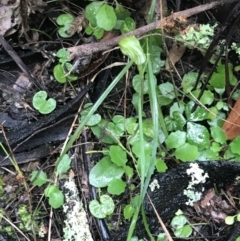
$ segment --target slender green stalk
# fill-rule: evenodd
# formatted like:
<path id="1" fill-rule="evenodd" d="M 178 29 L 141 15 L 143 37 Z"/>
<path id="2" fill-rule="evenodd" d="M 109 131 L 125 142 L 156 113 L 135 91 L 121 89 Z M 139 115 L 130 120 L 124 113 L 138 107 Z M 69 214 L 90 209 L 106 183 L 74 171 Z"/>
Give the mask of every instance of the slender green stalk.
<path id="1" fill-rule="evenodd" d="M 71 147 L 76 139 L 77 139 L 79 135 L 88 121 L 105 99 L 115 86 L 121 79 L 132 65 L 133 63 L 133 61 L 128 62 L 126 65 L 118 75 L 113 81 L 99 98 L 96 103 L 92 106 L 91 110 L 89 111 L 87 115 L 82 121 L 71 137 L 64 149 L 63 149 L 58 162 L 60 162 L 63 157 Z"/>

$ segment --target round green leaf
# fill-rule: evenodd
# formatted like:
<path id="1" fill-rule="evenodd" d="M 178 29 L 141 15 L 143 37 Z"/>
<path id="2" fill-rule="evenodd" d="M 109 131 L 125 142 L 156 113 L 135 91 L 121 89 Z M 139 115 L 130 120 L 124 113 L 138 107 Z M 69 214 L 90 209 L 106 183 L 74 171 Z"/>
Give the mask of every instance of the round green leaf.
<path id="1" fill-rule="evenodd" d="M 49 203 L 52 207 L 56 209 L 62 206 L 64 201 L 64 197 L 62 193 L 58 188 L 56 185 L 51 185 L 47 187 L 44 192 L 46 197 L 50 198 L 49 199 Z"/>
<path id="2" fill-rule="evenodd" d="M 160 84 L 159 87 L 160 90 L 162 95 L 165 97 L 169 98 L 170 99 L 174 99 L 176 96 L 177 92 L 178 91 L 174 90 L 174 86 L 170 83 L 168 82 L 166 83 Z"/>
<path id="3" fill-rule="evenodd" d="M 173 228 L 176 229 L 183 227 L 187 222 L 187 220 L 185 216 L 183 215 L 178 215 L 176 216 L 172 219 L 171 223 L 170 223 Z"/>
<path id="4" fill-rule="evenodd" d="M 120 28 L 121 34 L 124 34 L 134 30 L 136 27 L 135 21 L 130 17 L 126 17 L 123 22 Z"/>
<path id="5" fill-rule="evenodd" d="M 175 236 L 181 238 L 185 238 L 189 237 L 192 233 L 192 229 L 190 225 L 187 225 L 183 226 L 184 227 L 178 229 L 174 231 Z"/>
<path id="6" fill-rule="evenodd" d="M 213 160 L 217 160 L 219 159 L 219 155 L 218 152 L 214 152 L 213 150 L 209 149 L 205 149 L 201 151 L 200 152 L 200 156 L 198 158 L 199 161 L 206 161 Z"/>
<path id="7" fill-rule="evenodd" d="M 72 36 L 66 33 L 69 29 L 71 25 L 72 21 L 73 23 L 74 17 L 72 15 L 68 14 L 62 14 L 58 16 L 57 20 L 57 24 L 61 26 L 63 26 L 59 28 L 58 32 L 60 36 L 66 38 L 70 37 Z"/>
<path id="8" fill-rule="evenodd" d="M 72 22 L 74 19 L 74 17 L 72 15 L 68 14 L 62 14 L 60 15 L 59 15 L 56 21 L 58 25 L 64 25 L 72 23 Z"/>
<path id="9" fill-rule="evenodd" d="M 123 167 L 125 166 L 127 161 L 127 157 L 126 153 L 122 148 L 118 146 L 113 145 L 110 147 L 109 154 L 111 158 L 111 161 L 118 165 L 119 166 L 123 166 Z"/>
<path id="10" fill-rule="evenodd" d="M 65 71 L 64 70 L 62 65 L 59 64 L 55 66 L 53 72 L 55 79 L 60 83 L 66 83 L 67 80 Z"/>
<path id="11" fill-rule="evenodd" d="M 223 129 L 217 126 L 213 127 L 210 128 L 211 132 L 211 136 L 214 138 L 215 142 L 217 142 L 221 144 L 227 143 L 226 142 L 226 133 L 222 130 Z"/>
<path id="12" fill-rule="evenodd" d="M 97 26 L 96 18 L 97 12 L 101 5 L 102 7 L 103 3 L 104 2 L 94 2 L 90 3 L 90 4 L 86 6 L 85 11 L 85 15 L 86 19 L 90 22 L 92 26 Z"/>
<path id="13" fill-rule="evenodd" d="M 70 60 L 68 59 L 70 58 L 68 58 L 70 54 L 71 53 L 67 50 L 63 48 L 59 50 L 58 50 L 56 54 L 56 56 L 60 59 L 59 62 L 64 63 Z"/>
<path id="14" fill-rule="evenodd" d="M 195 85 L 198 74 L 197 72 L 190 72 L 184 75 L 182 83 L 183 91 L 186 93 L 190 92 L 194 87 Z"/>
<path id="15" fill-rule="evenodd" d="M 97 114 L 95 114 L 91 116 L 86 125 L 91 126 L 97 125 L 101 120 L 101 115 Z"/>
<path id="16" fill-rule="evenodd" d="M 170 133 L 170 134 L 166 139 L 165 141 L 168 148 L 171 149 L 173 148 L 177 148 L 185 144 L 186 140 L 186 133 L 181 131 L 178 131 L 174 132 Z"/>
<path id="17" fill-rule="evenodd" d="M 166 171 L 168 168 L 165 162 L 161 159 L 157 159 L 156 162 L 156 167 L 158 172 L 166 172 Z"/>
<path id="18" fill-rule="evenodd" d="M 92 215 L 97 218 L 100 219 L 102 219 L 106 217 L 106 213 L 104 212 L 103 211 L 101 206 L 97 200 L 94 200 L 90 201 L 89 205 L 89 209 Z"/>
<path id="19" fill-rule="evenodd" d="M 176 111 L 172 113 L 172 117 L 168 116 L 165 119 L 165 123 L 168 130 L 169 131 L 181 130 L 184 126 L 186 124 L 186 120 L 182 114 Z"/>
<path id="20" fill-rule="evenodd" d="M 129 204 L 125 206 L 124 209 L 124 213 L 123 211 L 124 215 L 125 220 L 126 219 L 130 219 L 133 215 L 135 210 L 133 206 L 132 208 L 132 205 Z"/>
<path id="21" fill-rule="evenodd" d="M 151 61 L 153 74 L 158 74 L 160 71 L 162 66 L 163 67 L 165 65 L 165 61 L 161 59 L 161 56 L 162 50 L 159 46 L 159 42 L 158 45 L 153 45 L 153 44 L 149 46 L 150 53 L 150 57 Z"/>
<path id="22" fill-rule="evenodd" d="M 205 90 L 203 93 L 203 94 L 200 99 L 200 102 L 204 105 L 211 105 L 213 103 L 214 99 L 214 94 L 209 90 Z M 198 89 L 192 92 L 192 93 L 197 99 L 199 95 L 201 91 L 202 90 Z"/>
<path id="23" fill-rule="evenodd" d="M 175 154 L 176 158 L 180 160 L 185 162 L 186 161 L 193 161 L 197 160 L 198 156 L 199 158 L 200 152 L 199 154 L 197 146 L 191 145 L 187 143 L 183 144 L 185 145 L 179 147 L 179 148 L 176 149 Z"/>
<path id="24" fill-rule="evenodd" d="M 61 158 L 60 163 L 58 158 L 57 163 L 57 172 L 60 174 L 66 173 L 70 168 L 71 161 L 70 157 L 66 154 Z"/>
<path id="25" fill-rule="evenodd" d="M 52 99 L 54 98 L 48 98 L 50 99 L 46 100 L 47 96 L 47 92 L 45 91 L 38 91 L 34 96 L 32 101 L 34 108 L 38 110 L 41 114 L 48 114 L 52 112 L 56 107 L 56 100 Z"/>
<path id="26" fill-rule="evenodd" d="M 107 195 L 102 195 L 100 198 L 101 206 L 102 204 L 102 209 L 106 214 L 107 215 L 111 215 L 113 213 L 115 206 L 113 201 L 111 197 Z"/>
<path id="27" fill-rule="evenodd" d="M 109 31 L 113 29 L 116 24 L 117 20 L 117 17 L 113 8 L 107 4 L 103 3 L 97 10 L 96 14 L 96 18 L 97 26 L 107 31 Z"/>
<path id="28" fill-rule="evenodd" d="M 32 183 L 32 184 L 40 187 L 41 186 L 47 182 L 49 181 L 47 177 L 46 173 L 41 170 L 39 171 L 34 171 L 31 173 L 31 177 L 30 180 Z"/>
<path id="29" fill-rule="evenodd" d="M 194 103 L 195 102 L 191 101 L 187 103 L 185 110 L 186 115 L 188 120 L 191 121 L 201 121 L 206 119 L 210 116 L 209 115 L 208 111 L 203 108 L 198 106 L 194 112 L 192 112 L 192 109 L 194 105 Z"/>
<path id="30" fill-rule="evenodd" d="M 108 185 L 108 189 L 107 187 L 108 193 L 109 193 L 113 195 L 119 195 L 123 193 L 124 193 L 126 185 L 126 183 L 120 179 L 113 179 Z"/>
<path id="31" fill-rule="evenodd" d="M 143 130 L 144 136 L 145 134 L 148 138 L 149 137 L 153 138 L 154 134 L 154 129 L 152 119 L 145 119 L 143 122 Z"/>
<path id="32" fill-rule="evenodd" d="M 205 126 L 194 123 L 188 122 L 187 125 L 187 140 L 189 143 L 194 145 L 200 148 L 206 148 L 210 147 L 210 136 L 208 131 L 206 127 Z"/>
<path id="33" fill-rule="evenodd" d="M 150 156 L 152 152 L 152 146 L 150 142 L 144 141 L 144 146 L 141 146 L 140 141 L 135 141 L 132 147 L 132 149 L 133 153 L 138 157 L 142 157 L 140 156 L 141 154 L 141 149 L 144 148 L 145 156 Z"/>
<path id="34" fill-rule="evenodd" d="M 228 216 L 225 218 L 225 222 L 227 225 L 231 225 L 234 224 L 235 216 Z"/>
<path id="35" fill-rule="evenodd" d="M 140 93 L 141 91 L 142 85 L 142 81 L 143 81 L 143 92 L 144 94 L 147 93 L 148 89 L 148 82 L 145 80 L 143 80 L 141 79 L 140 75 L 135 75 L 132 80 L 132 84 L 134 89 L 137 93 Z"/>
<path id="36" fill-rule="evenodd" d="M 118 20 L 124 20 L 125 18 L 130 16 L 131 15 L 129 11 L 122 6 L 123 5 L 118 4 L 118 2 L 116 2 L 116 5 L 115 12 Z"/>
<path id="37" fill-rule="evenodd" d="M 111 215 L 113 213 L 115 206 L 113 201 L 112 198 L 107 195 L 102 195 L 100 198 L 100 203 L 96 200 L 92 200 L 89 204 L 89 209 L 92 215 L 96 217 L 97 218 L 101 219 L 106 217 L 107 215 Z"/>
<path id="38" fill-rule="evenodd" d="M 239 149 L 240 145 L 240 136 L 236 137 L 230 144 L 230 149 L 232 153 L 240 155 L 240 147 Z"/>
<path id="39" fill-rule="evenodd" d="M 102 159 L 94 166 L 90 172 L 89 176 L 89 180 L 90 184 L 96 187 L 106 187 L 112 180 L 116 178 L 120 179 L 122 176 L 124 172 L 124 170 L 122 167 L 118 167 L 115 163 L 111 162 L 110 157 L 111 156 L 107 156 Z"/>
<path id="40" fill-rule="evenodd" d="M 179 102 L 175 102 L 170 108 L 170 116 L 173 117 L 173 112 L 178 112 L 182 114 L 183 113 L 185 108 L 185 104 L 181 101 L 177 101 Z"/>
<path id="41" fill-rule="evenodd" d="M 134 61 L 136 65 L 139 65 L 145 63 L 146 59 L 146 57 L 142 48 L 140 44 L 138 39 L 134 36 L 129 36 L 131 37 L 126 37 L 121 39 L 119 42 L 119 47 L 123 54 L 127 55 L 130 59 Z"/>
<path id="42" fill-rule="evenodd" d="M 99 27 L 95 28 L 93 32 L 93 36 L 97 37 L 95 38 L 97 39 L 101 39 L 103 37 L 104 33 L 104 29 Z"/>

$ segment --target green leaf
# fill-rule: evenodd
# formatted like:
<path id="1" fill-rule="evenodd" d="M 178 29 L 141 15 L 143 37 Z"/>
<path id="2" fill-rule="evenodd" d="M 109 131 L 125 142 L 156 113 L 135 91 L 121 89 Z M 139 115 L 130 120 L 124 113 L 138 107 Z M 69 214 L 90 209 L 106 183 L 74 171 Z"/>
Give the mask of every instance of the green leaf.
<path id="1" fill-rule="evenodd" d="M 71 35 L 67 34 L 66 31 L 69 30 L 70 26 L 74 19 L 74 17 L 72 15 L 68 14 L 62 14 L 60 15 L 59 15 L 56 21 L 58 25 L 62 26 L 64 26 L 59 28 L 58 32 L 60 36 L 66 38 L 71 37 Z"/>
<path id="2" fill-rule="evenodd" d="M 165 119 L 165 123 L 168 130 L 169 131 L 181 130 L 184 126 L 186 124 L 186 120 L 182 114 L 178 112 L 176 112 L 176 111 L 172 113 L 172 117 L 168 116 Z"/>
<path id="3" fill-rule="evenodd" d="M 92 26 L 97 26 L 96 16 L 98 11 L 101 5 L 102 7 L 103 3 L 104 2 L 94 2 L 90 3 L 90 4 L 86 6 L 85 11 L 85 15 L 86 19 L 90 22 Z"/>
<path id="4" fill-rule="evenodd" d="M 161 159 L 157 159 L 156 162 L 156 168 L 158 172 L 166 172 L 166 171 L 168 168 L 165 162 Z"/>
<path id="5" fill-rule="evenodd" d="M 212 142 L 212 144 L 210 148 L 210 150 L 211 150 L 216 153 L 218 153 L 220 150 L 221 152 L 222 146 L 219 145 L 221 144 L 214 142 Z"/>
<path id="6" fill-rule="evenodd" d="M 64 197 L 62 193 L 58 188 L 56 185 L 50 185 L 44 190 L 45 196 L 49 198 L 49 204 L 55 209 L 56 209 L 62 206 L 64 202 Z"/>
<path id="7" fill-rule="evenodd" d="M 229 146 L 230 146 L 230 149 L 232 153 L 240 155 L 240 147 L 239 149 L 240 145 L 240 136 L 237 137 L 231 142 Z"/>
<path id="8" fill-rule="evenodd" d="M 60 63 L 64 63 L 70 60 L 69 59 L 70 52 L 64 48 L 63 48 L 57 51 L 56 56 L 60 59 L 59 61 Z"/>
<path id="9" fill-rule="evenodd" d="M 140 65 L 146 62 L 146 57 L 140 44 L 138 39 L 134 36 L 130 36 L 128 37 L 122 38 L 119 42 L 119 47 L 123 54 L 127 55 L 130 59 L 134 61 L 136 65 Z"/>
<path id="10" fill-rule="evenodd" d="M 99 27 L 95 28 L 93 32 L 93 36 L 95 36 L 97 40 L 102 38 L 104 34 L 104 30 L 105 29 Z"/>
<path id="11" fill-rule="evenodd" d="M 214 140 L 217 142 L 221 144 L 225 144 L 226 142 L 226 133 L 222 130 L 223 129 L 217 126 L 214 127 L 212 127 L 210 128 L 211 132 L 211 136 L 215 139 Z"/>
<path id="12" fill-rule="evenodd" d="M 174 90 L 174 86 L 171 83 L 167 82 L 168 83 L 163 83 L 159 85 L 159 90 L 160 88 L 161 94 L 165 97 L 166 97 L 170 99 L 172 99 L 177 98 L 175 97 L 179 94 L 177 94 L 177 90 Z"/>
<path id="13" fill-rule="evenodd" d="M 130 12 L 121 5 L 116 2 L 116 5 L 115 12 L 118 20 L 124 20 L 125 18 L 130 16 L 131 15 Z"/>
<path id="14" fill-rule="evenodd" d="M 189 143 L 194 145 L 198 147 L 203 149 L 204 148 L 209 148 L 210 146 L 210 136 L 208 131 L 206 127 L 202 125 L 194 123 L 188 122 L 187 125 L 187 140 Z"/>
<path id="15" fill-rule="evenodd" d="M 130 180 L 132 178 L 134 173 L 133 168 L 129 166 L 126 166 L 124 167 L 125 173 Z"/>
<path id="16" fill-rule="evenodd" d="M 198 106 L 196 110 L 192 113 L 192 109 L 194 105 L 194 103 L 195 102 L 191 101 L 187 103 L 185 111 L 187 118 L 190 121 L 201 121 L 206 119 L 210 116 L 209 115 L 208 111 L 203 108 Z"/>
<path id="17" fill-rule="evenodd" d="M 108 185 L 108 189 L 107 187 L 108 193 L 109 193 L 113 195 L 119 195 L 123 193 L 124 193 L 126 187 L 126 183 L 120 179 L 113 179 Z"/>
<path id="18" fill-rule="evenodd" d="M 53 71 L 54 77 L 59 83 L 66 83 L 67 80 L 65 71 L 64 70 L 62 65 L 59 64 L 55 66 Z"/>
<path id="19" fill-rule="evenodd" d="M 225 82 L 225 74 L 219 73 L 213 73 L 213 74 L 209 82 L 214 88 L 216 88 L 220 89 L 225 88 L 226 83 Z"/>
<path id="20" fill-rule="evenodd" d="M 213 151 L 214 150 L 209 149 L 205 149 L 201 151 L 200 152 L 200 156 L 198 157 L 198 161 L 205 161 L 214 160 L 218 160 L 219 158 L 219 157 L 218 153 Z"/>
<path id="21" fill-rule="evenodd" d="M 197 79 L 198 73 L 196 72 L 190 72 L 186 74 L 183 77 L 182 84 L 183 90 L 185 93 L 189 93 L 194 87 Z"/>
<path id="22" fill-rule="evenodd" d="M 106 187 L 112 180 L 116 178 L 120 179 L 122 176 L 124 172 L 124 169 L 121 167 L 119 167 L 114 163 L 110 160 L 110 156 L 107 156 L 103 158 L 91 169 L 89 176 L 89 180 L 90 184 L 96 187 Z"/>
<path id="23" fill-rule="evenodd" d="M 178 215 L 174 217 L 171 222 L 170 225 L 175 229 L 183 227 L 187 222 L 187 220 L 185 216 L 183 215 Z"/>
<path id="24" fill-rule="evenodd" d="M 121 34 L 124 34 L 129 32 L 135 30 L 136 26 L 135 21 L 130 17 L 126 17 L 123 22 L 120 28 Z"/>
<path id="25" fill-rule="evenodd" d="M 152 146 L 150 142 L 144 141 L 144 146 L 141 146 L 140 141 L 137 141 L 133 144 L 132 149 L 133 153 L 138 157 L 141 157 L 141 149 L 144 148 L 145 156 L 150 156 L 152 152 Z"/>
<path id="26" fill-rule="evenodd" d="M 189 237 L 192 233 L 193 230 L 192 229 L 190 225 L 187 225 L 183 226 L 184 227 L 178 229 L 174 231 L 175 236 L 181 238 L 185 238 Z"/>
<path id="27" fill-rule="evenodd" d="M 38 91 L 34 96 L 32 101 L 34 108 L 38 110 L 41 114 L 48 114 L 52 112 L 56 107 L 56 100 L 52 98 L 50 98 L 47 100 L 46 101 L 47 96 L 47 92 L 45 91 Z"/>
<path id="28" fill-rule="evenodd" d="M 60 163 L 58 158 L 57 161 L 57 171 L 60 175 L 67 172 L 70 168 L 71 161 L 70 157 L 66 154 L 60 159 Z"/>
<path id="29" fill-rule="evenodd" d="M 112 120 L 115 125 L 124 132 L 125 130 L 125 118 L 123 116 L 119 115 L 114 115 L 116 116 L 113 116 Z"/>
<path id="30" fill-rule="evenodd" d="M 200 99 L 200 102 L 204 105 L 211 105 L 213 103 L 214 99 L 214 94 L 209 90 L 205 90 L 203 93 L 203 94 Z M 193 91 L 192 93 L 197 99 L 201 91 L 200 89 Z"/>
<path id="31" fill-rule="evenodd" d="M 102 120 L 101 115 L 97 114 L 93 114 L 95 115 L 92 115 L 86 124 L 86 125 L 91 126 L 97 125 L 99 122 L 100 124 L 101 118 Z"/>
<path id="32" fill-rule="evenodd" d="M 235 218 L 235 216 L 227 216 L 225 219 L 225 223 L 228 225 L 230 225 L 234 224 Z"/>
<path id="33" fill-rule="evenodd" d="M 180 160 L 185 162 L 188 161 L 193 161 L 197 160 L 198 156 L 199 158 L 200 152 L 199 154 L 197 146 L 191 145 L 187 143 L 183 144 L 185 145 L 179 147 L 179 148 L 176 149 L 175 154 L 176 158 Z"/>
<path id="34" fill-rule="evenodd" d="M 103 3 L 97 10 L 96 14 L 96 18 L 97 26 L 107 31 L 109 31 L 113 29 L 116 24 L 117 20 L 117 17 L 113 8 L 107 4 Z"/>
<path id="35" fill-rule="evenodd" d="M 152 64 L 152 68 L 153 74 L 158 74 L 163 66 L 165 65 L 165 61 L 161 59 L 161 56 L 162 50 L 159 46 L 159 42 L 158 45 L 151 44 L 149 47 L 150 55 L 150 63 Z M 152 43 L 152 42 L 153 41 L 149 42 Z"/>
<path id="36" fill-rule="evenodd" d="M 166 139 L 165 141 L 168 148 L 171 149 L 173 148 L 177 148 L 185 144 L 186 140 L 186 133 L 181 131 L 178 131 L 174 132 L 170 133 L 170 134 Z"/>
<path id="37" fill-rule="evenodd" d="M 68 14 L 63 14 L 59 15 L 56 21 L 58 25 L 63 25 L 70 24 L 74 19 L 74 17 L 72 15 Z"/>
<path id="38" fill-rule="evenodd" d="M 145 119 L 143 122 L 143 130 L 144 136 L 145 134 L 148 138 L 149 137 L 153 138 L 154 134 L 154 129 L 152 119 Z"/>
<path id="39" fill-rule="evenodd" d="M 111 161 L 115 163 L 116 164 L 118 165 L 116 166 L 120 166 L 124 167 L 125 166 L 127 161 L 127 157 L 126 153 L 121 147 L 112 145 L 110 148 L 109 152 L 110 158 L 111 156 Z"/>
<path id="40" fill-rule="evenodd" d="M 107 195 L 102 195 L 100 198 L 100 203 L 96 200 L 92 200 L 89 204 L 89 209 L 92 215 L 96 217 L 97 218 L 101 219 L 106 217 L 107 215 L 111 215 L 113 213 L 115 206 L 113 201 L 111 197 Z"/>
<path id="41" fill-rule="evenodd" d="M 114 124 L 116 123 L 109 122 L 107 126 L 106 125 L 106 129 L 110 134 L 118 139 L 122 136 L 123 136 L 124 132 L 123 128 L 122 130 L 122 125 Z"/>
<path id="42" fill-rule="evenodd" d="M 173 112 L 178 112 L 182 114 L 183 113 L 185 108 L 185 104 L 181 101 L 177 101 L 179 102 L 175 102 L 170 108 L 170 117 L 173 117 Z"/>
<path id="43" fill-rule="evenodd" d="M 124 207 L 124 211 L 123 214 L 124 212 L 124 217 L 125 219 L 129 219 L 133 216 L 135 209 L 131 204 L 129 204 Z"/>
<path id="44" fill-rule="evenodd" d="M 137 93 L 140 93 L 141 91 L 142 85 L 142 81 L 143 83 L 143 94 L 146 94 L 148 90 L 148 82 L 145 80 L 141 79 L 140 75 L 135 75 L 132 80 L 132 84 L 134 89 Z"/>
<path id="45" fill-rule="evenodd" d="M 133 135 L 136 131 L 138 127 L 138 123 L 136 123 L 136 118 L 132 117 L 128 118 L 127 118 L 125 122 L 125 127 L 128 133 L 128 134 Z"/>
<path id="46" fill-rule="evenodd" d="M 41 186 L 47 182 L 49 181 L 47 177 L 47 174 L 41 170 L 39 171 L 33 171 L 31 174 L 31 176 L 30 180 L 32 183 L 32 184 L 40 187 Z"/>

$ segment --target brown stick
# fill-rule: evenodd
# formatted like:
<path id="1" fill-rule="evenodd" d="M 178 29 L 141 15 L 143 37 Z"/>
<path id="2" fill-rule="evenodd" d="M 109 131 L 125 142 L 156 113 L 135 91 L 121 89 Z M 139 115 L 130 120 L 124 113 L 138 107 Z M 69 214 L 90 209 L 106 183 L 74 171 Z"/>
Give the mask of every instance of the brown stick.
<path id="1" fill-rule="evenodd" d="M 139 28 L 135 30 L 117 37 L 111 39 L 106 41 L 81 45 L 68 48 L 69 51 L 71 52 L 70 59 L 75 59 L 73 58 L 78 57 L 86 55 L 90 55 L 97 52 L 109 50 L 111 48 L 117 45 L 120 40 L 125 37 L 129 36 L 133 36 L 139 37 L 151 31 L 159 28 L 162 22 L 162 20 L 159 20 L 145 26 Z M 213 8 L 219 5 L 226 3 L 231 3 L 236 1 L 238 0 L 221 0 L 217 1 L 202 5 L 182 11 L 177 12 L 172 14 L 168 17 L 164 19 L 165 23 L 166 22 L 176 19 L 180 17 L 184 17 L 186 18 L 191 16 L 202 12 Z"/>

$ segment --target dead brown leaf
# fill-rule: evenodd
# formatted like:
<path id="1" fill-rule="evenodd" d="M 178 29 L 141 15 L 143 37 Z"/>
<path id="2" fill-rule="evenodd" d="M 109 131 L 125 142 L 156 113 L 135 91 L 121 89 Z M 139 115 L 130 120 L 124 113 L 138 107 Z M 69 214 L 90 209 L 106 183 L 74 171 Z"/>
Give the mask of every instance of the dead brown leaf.
<path id="1" fill-rule="evenodd" d="M 228 140 L 231 140 L 240 135 L 240 97 L 235 104 L 229 115 L 225 121 L 223 126 L 222 128 L 225 132 Z"/>
<path id="2" fill-rule="evenodd" d="M 185 51 L 186 47 L 182 44 L 173 43 L 172 48 L 171 48 L 167 57 L 165 67 L 166 70 L 170 70 L 171 69 L 171 65 L 173 65 L 174 66 L 182 57 Z"/>

